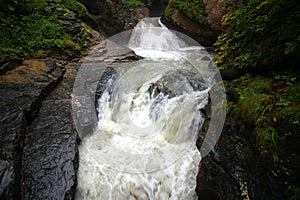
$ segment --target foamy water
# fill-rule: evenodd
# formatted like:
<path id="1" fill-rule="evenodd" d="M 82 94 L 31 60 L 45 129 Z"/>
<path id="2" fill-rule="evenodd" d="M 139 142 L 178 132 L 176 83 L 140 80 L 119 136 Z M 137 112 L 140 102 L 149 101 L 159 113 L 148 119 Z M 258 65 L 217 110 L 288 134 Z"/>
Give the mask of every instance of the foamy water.
<path id="1" fill-rule="evenodd" d="M 111 81 L 112 92 L 105 91 L 98 101 L 99 120 L 97 128 L 91 136 L 84 138 L 79 148 L 80 156 L 80 161 L 76 199 L 101 199 L 106 200 L 149 199 L 153 200 L 178 199 L 198 199 L 195 191 L 198 168 L 201 156 L 196 147 L 196 141 L 204 120 L 203 115 L 200 110 L 205 107 L 208 101 L 208 94 L 210 86 L 203 82 L 202 77 L 190 62 L 185 59 L 193 53 L 193 49 L 189 47 L 156 19 L 141 21 L 133 31 L 128 46 L 145 59 L 134 62 L 113 65 L 117 72 L 117 77 Z M 208 55 L 198 53 L 202 48 L 194 48 L 196 54 L 201 58 Z"/>

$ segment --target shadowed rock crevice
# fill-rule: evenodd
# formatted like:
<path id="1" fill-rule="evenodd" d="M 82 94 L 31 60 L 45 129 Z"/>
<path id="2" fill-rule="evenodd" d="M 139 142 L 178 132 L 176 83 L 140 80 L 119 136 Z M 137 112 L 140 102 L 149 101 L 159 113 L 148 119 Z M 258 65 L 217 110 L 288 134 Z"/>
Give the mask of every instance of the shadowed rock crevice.
<path id="1" fill-rule="evenodd" d="M 77 139 L 73 125 L 71 106 L 71 95 L 73 83 L 80 64 L 70 64 L 65 67 L 66 72 L 65 72 L 61 83 L 54 90 L 43 102 L 40 110 L 37 116 L 33 122 L 28 128 L 28 133 L 25 140 L 23 166 L 22 170 L 24 174 L 24 186 L 23 190 L 25 199 L 73 199 L 75 194 L 77 179 L 78 160 Z"/>
<path id="2" fill-rule="evenodd" d="M 78 159 L 76 137 L 73 131 L 73 126 L 71 116 L 71 105 L 70 100 L 47 100 L 43 102 L 40 112 L 37 117 L 29 127 L 24 150 L 23 170 L 24 176 L 24 199 L 71 199 L 76 187 L 77 158 Z"/>
<path id="3" fill-rule="evenodd" d="M 61 80 L 65 71 L 64 67 L 59 67 L 54 61 L 46 60 L 26 60 L 21 65 L 17 66 L 0 76 L 0 90 L 1 94 L 0 113 L 0 122 L 1 126 L 0 135 L 0 179 L 0 197 L 4 199 L 22 199 L 23 175 L 23 171 L 22 167 L 23 163 L 23 148 L 27 141 L 25 139 L 28 132 L 28 127 L 33 121 L 37 115 L 41 106 L 42 102 L 48 95 L 58 84 Z"/>

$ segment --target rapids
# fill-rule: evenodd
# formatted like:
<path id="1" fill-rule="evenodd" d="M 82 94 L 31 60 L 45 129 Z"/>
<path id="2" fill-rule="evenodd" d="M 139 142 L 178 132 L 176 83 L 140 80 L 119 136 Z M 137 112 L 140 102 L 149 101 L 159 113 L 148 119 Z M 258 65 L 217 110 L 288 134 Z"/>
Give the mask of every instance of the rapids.
<path id="1" fill-rule="evenodd" d="M 76 199 L 119 200 L 135 199 L 148 200 L 161 200 L 170 199 L 174 200 L 197 199 L 195 191 L 198 166 L 201 160 L 201 155 L 195 144 L 204 121 L 204 115 L 201 111 L 209 102 L 209 92 L 214 82 L 213 78 L 207 69 L 212 60 L 209 55 L 201 46 L 193 46 L 180 38 L 180 34 L 176 34 L 165 27 L 158 18 L 150 18 L 140 21 L 131 33 L 127 46 L 144 59 L 132 62 L 112 64 L 117 74 L 108 80 L 107 87 L 99 99 L 97 99 L 98 122 L 93 134 L 83 138 L 79 149 L 80 159 Z M 195 67 L 190 59 L 199 60 L 203 69 L 199 71 L 199 66 Z"/>

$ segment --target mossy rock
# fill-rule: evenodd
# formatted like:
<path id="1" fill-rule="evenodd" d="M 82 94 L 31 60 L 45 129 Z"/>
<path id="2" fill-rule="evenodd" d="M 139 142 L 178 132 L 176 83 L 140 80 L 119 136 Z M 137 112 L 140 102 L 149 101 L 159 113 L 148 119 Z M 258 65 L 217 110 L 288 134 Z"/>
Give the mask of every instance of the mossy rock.
<path id="1" fill-rule="evenodd" d="M 205 14 L 205 5 L 199 1 L 198 3 L 188 1 L 178 0 L 170 0 L 165 10 L 162 20 L 169 28 L 179 31 L 186 34 L 194 39 L 204 46 L 211 46 L 216 42 L 219 31 L 215 30 L 208 24 L 207 17 Z"/>

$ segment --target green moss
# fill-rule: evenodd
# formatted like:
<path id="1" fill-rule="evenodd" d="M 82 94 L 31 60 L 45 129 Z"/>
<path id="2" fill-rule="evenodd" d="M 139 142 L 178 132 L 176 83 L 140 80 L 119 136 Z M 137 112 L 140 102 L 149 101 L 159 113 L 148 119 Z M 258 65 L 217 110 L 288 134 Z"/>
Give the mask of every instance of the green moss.
<path id="1" fill-rule="evenodd" d="M 63 5 L 67 8 L 77 13 L 80 18 L 84 18 L 88 19 L 95 20 L 93 16 L 93 15 L 90 14 L 87 10 L 85 6 L 76 0 L 62 0 L 62 5 Z"/>
<path id="2" fill-rule="evenodd" d="M 69 6 L 70 9 L 66 8 L 63 4 L 59 4 L 48 1 L 39 7 L 31 10 L 32 12 L 25 12 L 20 13 L 14 12 L 0 12 L 0 21 L 2 28 L 0 30 L 0 35 L 1 39 L 0 44 L 0 54 L 5 55 L 24 57 L 34 57 L 43 58 L 53 54 L 59 57 L 65 57 L 64 54 L 68 56 L 77 54 L 84 50 L 83 46 L 84 42 L 79 35 L 72 35 L 64 25 L 63 27 L 63 21 L 57 16 L 52 13 L 53 12 L 66 17 L 70 14 L 74 14 L 74 12 L 71 8 L 75 10 L 74 4 L 76 7 L 77 12 L 83 5 L 74 0 L 65 0 L 64 3 Z M 87 37 L 90 33 L 89 28 L 83 23 L 80 25 L 84 25 L 84 32 L 82 33 L 83 37 Z"/>
<path id="3" fill-rule="evenodd" d="M 132 8 L 137 6 L 141 4 L 140 0 L 122 0 L 122 3 L 125 8 L 126 9 L 130 9 L 128 10 L 132 9 Z"/>
<path id="4" fill-rule="evenodd" d="M 207 21 L 205 11 L 205 6 L 203 2 L 204 1 L 198 0 L 169 0 L 169 2 L 164 14 L 165 18 L 169 20 L 171 19 L 171 16 L 174 9 L 178 9 L 179 10 L 189 18 L 193 20 L 203 24 L 207 24 Z"/>
<path id="5" fill-rule="evenodd" d="M 223 18 L 223 25 L 226 30 L 219 38 L 215 45 L 218 54 L 217 59 L 217 65 L 222 68 L 231 67 L 236 67 L 240 68 L 249 67 L 256 68 L 263 66 L 271 66 L 275 68 L 279 68 L 283 65 L 288 65 L 291 67 L 298 67 L 299 59 L 300 54 L 298 50 L 300 46 L 300 24 L 298 23 L 300 20 L 300 4 L 298 4 L 293 0 L 271 0 L 249 0 L 248 3 L 240 8 L 234 7 L 230 8 L 229 10 Z"/>
<path id="6" fill-rule="evenodd" d="M 171 21 L 172 13 L 172 6 L 171 8 L 170 4 L 168 4 L 164 12 L 164 16 L 167 20 Z"/>
<path id="7" fill-rule="evenodd" d="M 87 27 L 87 24 L 83 22 L 82 21 L 81 25 L 84 29 L 84 34 L 83 32 L 84 37 L 86 37 L 90 35 L 91 34 L 91 30 L 90 29 L 88 25 Z"/>
<path id="8" fill-rule="evenodd" d="M 289 133 L 284 131 L 288 129 L 277 128 L 283 124 L 287 126 L 293 126 L 298 125 L 299 129 L 300 113 L 300 106 L 299 102 L 300 96 L 300 82 L 297 78 L 293 79 L 293 84 L 291 84 L 285 79 L 278 80 L 278 76 L 283 76 L 280 74 L 276 74 L 268 77 L 247 75 L 235 80 L 230 83 L 231 87 L 234 87 L 239 96 L 238 102 L 229 102 L 229 113 L 236 117 L 240 121 L 254 127 L 254 134 L 256 135 L 258 144 L 264 146 L 276 145 L 279 138 L 283 139 L 286 134 L 297 134 L 294 129 Z M 284 77 L 288 76 L 295 77 L 299 77 L 299 75 L 292 72 L 288 73 L 286 72 Z"/>

